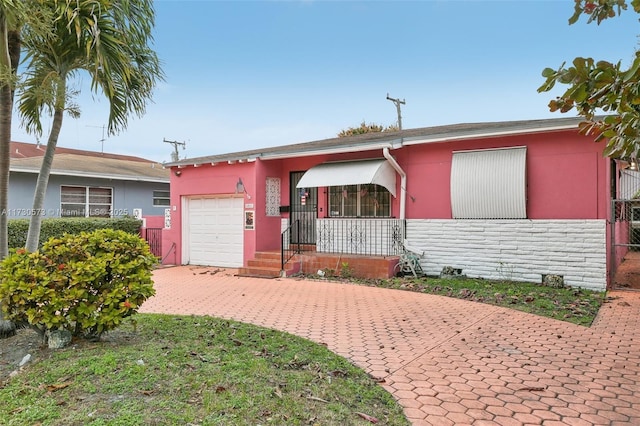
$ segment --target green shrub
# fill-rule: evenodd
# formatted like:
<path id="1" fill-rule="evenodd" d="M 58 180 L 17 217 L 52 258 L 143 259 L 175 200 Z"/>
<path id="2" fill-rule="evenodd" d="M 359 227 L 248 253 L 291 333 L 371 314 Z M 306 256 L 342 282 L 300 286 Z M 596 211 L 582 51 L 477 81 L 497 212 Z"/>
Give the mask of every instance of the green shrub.
<path id="1" fill-rule="evenodd" d="M 136 313 L 141 304 L 155 293 L 150 273 L 157 259 L 151 254 L 146 242 L 139 237 L 122 231 L 103 229 L 88 233 L 84 232 L 78 235 L 65 234 L 62 238 L 50 238 L 39 251 L 31 253 L 23 249 L 13 250 L 0 264 L 0 300 L 8 318 L 18 323 L 27 323 L 44 337 L 49 330 L 65 329 L 77 336 L 99 338 L 102 333 L 118 326 L 124 318 Z"/>
<path id="2" fill-rule="evenodd" d="M 82 232 L 90 232 L 100 229 L 106 229 L 121 230 L 133 234 L 138 235 L 142 222 L 141 220 L 130 217 L 123 217 L 119 218 L 49 218 L 42 221 L 40 236 L 40 247 L 46 241 L 52 238 L 57 238 L 62 236 L 66 233 L 73 234 L 79 234 Z M 13 219 L 8 221 L 8 242 L 9 248 L 16 248 L 24 247 L 29 225 L 29 219 Z"/>
<path id="3" fill-rule="evenodd" d="M 25 246 L 29 223 L 29 219 L 12 219 L 8 221 L 8 248 L 17 248 Z M 41 232 L 41 238 L 44 234 L 44 232 Z M 41 244 L 43 241 L 41 240 Z"/>

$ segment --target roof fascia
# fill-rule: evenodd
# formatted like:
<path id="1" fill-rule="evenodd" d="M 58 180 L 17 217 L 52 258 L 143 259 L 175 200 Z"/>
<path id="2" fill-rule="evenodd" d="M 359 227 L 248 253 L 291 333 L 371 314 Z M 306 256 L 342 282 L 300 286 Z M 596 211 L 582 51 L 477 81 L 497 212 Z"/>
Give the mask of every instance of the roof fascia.
<path id="1" fill-rule="evenodd" d="M 415 145 L 431 143 L 445 143 L 459 140 L 482 139 L 494 137 L 513 136 L 528 134 L 556 131 L 572 130 L 576 129 L 576 124 L 568 124 L 566 125 L 550 126 L 546 127 L 517 130 L 510 129 L 510 130 L 497 131 L 445 137 L 421 138 L 410 139 L 406 138 L 401 145 Z"/>
<path id="2" fill-rule="evenodd" d="M 393 143 L 390 141 L 383 143 L 379 142 L 375 144 L 367 145 L 352 145 L 337 147 L 320 148 L 307 151 L 290 152 L 286 153 L 263 154 L 259 158 L 262 160 L 268 160 L 292 158 L 305 157 L 320 155 L 333 154 L 350 153 L 357 149 L 357 151 L 366 151 L 379 150 L 389 146 Z"/>
<path id="3" fill-rule="evenodd" d="M 403 146 L 431 143 L 442 143 L 460 140 L 520 135 L 524 134 L 539 133 L 554 131 L 571 130 L 576 128 L 576 123 L 536 128 L 530 128 L 518 130 L 511 129 L 464 135 L 443 136 L 438 136 L 431 138 L 396 138 L 378 142 L 370 145 L 354 144 L 338 147 L 319 148 L 314 150 L 271 154 L 264 154 L 256 157 L 265 160 L 290 158 L 319 155 L 324 154 L 334 154 L 354 152 L 354 148 L 360 151 L 366 151 L 377 150 L 385 148 L 397 149 Z"/>
<path id="4" fill-rule="evenodd" d="M 74 171 L 58 170 L 51 170 L 50 175 L 80 177 L 113 180 L 145 182 L 158 183 L 170 183 L 170 178 L 158 178 L 118 175 L 111 174 L 107 175 L 78 172 Z M 16 172 L 38 174 L 40 170 L 34 170 L 34 169 L 11 166 L 9 171 Z"/>
<path id="5" fill-rule="evenodd" d="M 481 139 L 495 137 L 510 136 L 577 129 L 577 122 L 563 124 L 551 125 L 542 127 L 510 128 L 480 133 L 454 134 L 450 136 L 436 135 L 429 137 L 416 136 L 412 137 L 396 137 L 385 140 L 378 140 L 372 143 L 361 142 L 340 146 L 335 146 L 305 150 L 270 153 L 253 152 L 242 156 L 222 155 L 218 161 L 210 158 L 199 160 L 193 159 L 170 163 L 164 163 L 163 167 L 181 167 L 194 166 L 202 164 L 223 162 L 231 164 L 235 162 L 263 160 L 271 160 L 315 156 L 320 155 L 348 153 L 356 151 L 372 151 L 386 148 L 395 149 L 405 146 L 434 143 L 445 143 L 460 140 Z"/>

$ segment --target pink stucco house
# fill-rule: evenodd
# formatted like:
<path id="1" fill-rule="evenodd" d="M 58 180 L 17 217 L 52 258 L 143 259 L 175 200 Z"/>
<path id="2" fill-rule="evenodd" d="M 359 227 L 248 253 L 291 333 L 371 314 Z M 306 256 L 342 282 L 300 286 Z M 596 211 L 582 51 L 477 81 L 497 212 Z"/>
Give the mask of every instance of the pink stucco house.
<path id="1" fill-rule="evenodd" d="M 546 274 L 560 275 L 568 285 L 599 290 L 606 289 L 611 269 L 620 256 L 613 256 L 610 221 L 619 168 L 618 163 L 603 156 L 604 145 L 578 133 L 579 118 L 555 119 L 450 125 L 362 135 L 181 160 L 164 165 L 171 170 L 171 205 L 166 214 L 163 242 L 165 263 L 250 268 L 254 259 L 269 251 L 280 262 L 281 253 L 291 253 L 299 248 L 330 256 L 335 268 L 347 260 L 350 268 L 376 275 L 390 274 L 405 243 L 424 253 L 420 263 L 426 274 L 437 275 L 447 265 L 470 277 L 540 282 Z M 307 259 L 293 269 L 315 273 L 317 264 Z M 367 266 L 371 258 L 389 260 L 380 267 Z"/>

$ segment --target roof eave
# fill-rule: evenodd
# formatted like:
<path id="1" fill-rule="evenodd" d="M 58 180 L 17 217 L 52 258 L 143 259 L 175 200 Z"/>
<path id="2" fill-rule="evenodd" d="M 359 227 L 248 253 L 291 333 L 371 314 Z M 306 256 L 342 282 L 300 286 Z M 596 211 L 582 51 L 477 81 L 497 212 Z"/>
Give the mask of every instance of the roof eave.
<path id="1" fill-rule="evenodd" d="M 337 154 L 354 152 L 355 148 L 359 151 L 366 151 L 379 150 L 388 147 L 392 144 L 391 140 L 387 142 L 381 142 L 379 141 L 374 144 L 369 144 L 365 145 L 361 144 L 352 144 L 339 147 L 331 147 L 308 150 L 309 151 L 292 151 L 284 153 L 265 154 L 261 159 L 266 160 L 284 159 L 289 158 L 305 157 L 326 154 Z"/>
<path id="2" fill-rule="evenodd" d="M 230 163 L 247 161 L 283 159 L 328 154 L 337 154 L 358 151 L 368 151 L 386 148 L 394 149 L 406 145 L 415 145 L 429 143 L 443 143 L 461 140 L 509 136 L 575 129 L 582 118 L 578 117 L 565 117 L 561 118 L 515 122 L 509 127 L 510 122 L 492 123 L 472 123 L 492 127 L 501 124 L 499 128 L 482 132 L 472 129 L 456 130 L 453 125 L 441 127 L 452 127 L 452 130 L 445 130 L 436 134 L 428 134 L 428 129 L 434 128 L 416 129 L 409 129 L 401 131 L 391 132 L 387 135 L 376 133 L 368 137 L 376 139 L 367 141 L 365 135 L 345 138 L 345 145 L 336 143 L 337 138 L 278 147 L 187 159 L 163 164 L 164 167 L 185 167 L 206 164 Z M 410 135 L 416 131 L 424 130 L 425 135 Z M 328 146 L 316 146 L 324 142 Z"/>
<path id="3" fill-rule="evenodd" d="M 513 136 L 518 135 L 539 133 L 557 131 L 571 130 L 576 128 L 576 123 L 553 126 L 549 126 L 537 128 L 524 128 L 519 130 L 509 129 L 504 130 L 479 133 L 462 134 L 444 137 L 440 136 L 423 138 L 408 138 L 404 139 L 402 145 L 415 145 L 431 143 L 445 143 L 460 140 L 479 139 L 483 139 L 495 137 Z"/>
<path id="4" fill-rule="evenodd" d="M 253 162 L 257 160 L 271 160 L 293 158 L 327 154 L 335 154 L 352 152 L 356 149 L 359 151 L 368 151 L 381 149 L 387 147 L 394 146 L 402 140 L 397 137 L 391 139 L 369 143 L 354 143 L 346 145 L 317 148 L 284 150 L 275 152 L 261 152 L 229 154 L 225 154 L 218 156 L 214 156 L 195 158 L 183 160 L 176 162 L 163 163 L 163 167 L 167 168 L 176 167 L 182 168 L 196 165 L 242 162 Z"/>
<path id="5" fill-rule="evenodd" d="M 110 174 L 106 175 L 97 173 L 90 173 L 66 170 L 51 170 L 50 175 L 81 177 L 113 180 L 130 181 L 157 183 L 170 183 L 170 178 L 149 177 L 139 176 L 133 176 Z M 28 168 L 10 166 L 10 172 L 16 172 L 38 174 L 39 170 Z"/>

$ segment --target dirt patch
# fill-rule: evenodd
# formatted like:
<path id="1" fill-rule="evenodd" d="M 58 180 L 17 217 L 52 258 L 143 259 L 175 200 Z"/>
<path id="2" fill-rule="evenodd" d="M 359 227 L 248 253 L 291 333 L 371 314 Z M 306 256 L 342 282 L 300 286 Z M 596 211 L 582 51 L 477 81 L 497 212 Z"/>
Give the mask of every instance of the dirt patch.
<path id="1" fill-rule="evenodd" d="M 620 271 L 616 273 L 615 284 L 615 288 L 622 289 L 640 289 L 640 271 Z"/>
<path id="2" fill-rule="evenodd" d="M 616 270 L 614 281 L 614 287 L 621 289 L 640 289 L 640 252 L 629 252 Z"/>
<path id="3" fill-rule="evenodd" d="M 37 333 L 30 329 L 19 329 L 15 336 L 4 339 L 0 339 L 0 386 L 9 378 L 11 374 L 15 374 L 23 368 L 28 368 L 29 364 L 38 359 L 41 359 L 48 354 L 49 350 L 47 346 L 42 344 L 42 340 Z M 20 367 L 20 362 L 29 354 L 31 359 L 22 367 Z"/>

